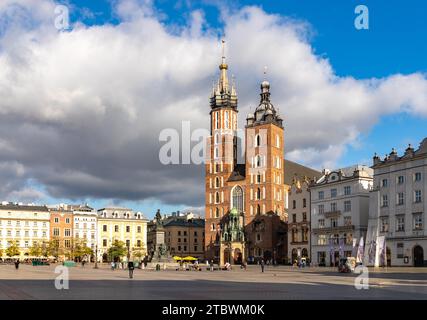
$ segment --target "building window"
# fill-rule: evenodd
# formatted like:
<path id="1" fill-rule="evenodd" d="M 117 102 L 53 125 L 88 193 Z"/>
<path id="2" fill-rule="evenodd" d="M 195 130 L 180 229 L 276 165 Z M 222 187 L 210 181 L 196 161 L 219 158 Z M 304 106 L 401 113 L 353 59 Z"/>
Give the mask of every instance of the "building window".
<path id="1" fill-rule="evenodd" d="M 397 216 L 396 219 L 396 231 L 400 232 L 405 230 L 405 217 L 403 216 Z"/>
<path id="2" fill-rule="evenodd" d="M 293 223 L 296 223 L 296 214 L 294 214 L 293 213 L 292 218 Z"/>
<path id="3" fill-rule="evenodd" d="M 347 234 L 344 234 L 345 242 L 346 245 L 351 245 L 353 242 L 353 237 L 351 233 Z"/>
<path id="4" fill-rule="evenodd" d="M 114 230 L 115 232 L 119 232 L 119 226 L 117 225 L 115 225 L 115 229 Z"/>
<path id="5" fill-rule="evenodd" d="M 414 195 L 414 202 L 417 203 L 421 203 L 422 201 L 422 195 L 421 190 L 415 190 Z"/>
<path id="6" fill-rule="evenodd" d="M 215 202 L 216 204 L 220 203 L 220 196 L 219 192 L 216 192 L 215 195 Z"/>
<path id="7" fill-rule="evenodd" d="M 198 250 L 198 246 L 194 246 L 194 251 L 197 252 Z"/>
<path id="8" fill-rule="evenodd" d="M 389 221 L 388 217 L 382 217 L 380 221 L 381 225 L 380 223 L 380 231 L 383 232 L 388 232 L 389 230 Z"/>
<path id="9" fill-rule="evenodd" d="M 327 241 L 326 240 L 326 235 L 322 234 L 323 235 L 319 235 L 318 238 L 317 244 L 320 245 L 326 245 Z"/>
<path id="10" fill-rule="evenodd" d="M 229 112 L 227 111 L 225 111 L 225 128 L 228 129 L 229 127 Z"/>
<path id="11" fill-rule="evenodd" d="M 107 239 L 103 239 L 103 247 L 107 247 Z"/>
<path id="12" fill-rule="evenodd" d="M 55 223 L 59 223 L 59 218 L 57 217 L 55 217 L 54 220 Z"/>
<path id="13" fill-rule="evenodd" d="M 303 222 L 306 222 L 307 220 L 307 213 L 305 212 L 302 213 L 303 217 Z"/>
<path id="14" fill-rule="evenodd" d="M 404 203 L 404 194 L 403 192 L 399 192 L 397 195 L 397 205 L 403 205 Z"/>
<path id="15" fill-rule="evenodd" d="M 220 210 L 217 206 L 217 208 L 215 208 L 215 218 L 219 218 L 220 214 Z"/>
<path id="16" fill-rule="evenodd" d="M 65 237 L 70 237 L 71 235 L 71 229 L 65 229 L 64 233 Z"/>
<path id="17" fill-rule="evenodd" d="M 318 198 L 321 199 L 319 200 L 324 199 L 324 191 L 319 191 L 318 194 Z"/>
<path id="18" fill-rule="evenodd" d="M 350 212 L 351 210 L 351 201 L 349 200 L 345 201 L 344 202 L 344 212 Z"/>
<path id="19" fill-rule="evenodd" d="M 333 198 L 337 196 L 337 189 L 331 189 L 331 198 Z"/>
<path id="20" fill-rule="evenodd" d="M 323 219 L 319 219 L 318 222 L 318 227 L 320 228 L 324 228 L 325 226 L 325 220 Z"/>
<path id="21" fill-rule="evenodd" d="M 142 230 L 141 226 L 137 226 L 137 233 L 141 233 L 141 229 Z"/>
<path id="22" fill-rule="evenodd" d="M 107 225 L 103 225 L 103 232 L 107 232 Z"/>
<path id="23" fill-rule="evenodd" d="M 256 134 L 255 141 L 255 147 L 257 147 L 261 146 L 261 138 L 259 134 L 257 136 Z"/>
<path id="24" fill-rule="evenodd" d="M 141 247 L 141 240 L 137 240 L 137 247 Z"/>
<path id="25" fill-rule="evenodd" d="M 351 216 L 348 216 L 344 217 L 344 225 L 347 226 L 351 226 L 352 224 L 352 220 Z"/>
<path id="26" fill-rule="evenodd" d="M 381 185 L 383 186 L 381 187 L 387 187 L 388 185 L 388 180 L 386 179 L 382 179 Z"/>
<path id="27" fill-rule="evenodd" d="M 257 175 L 256 181 L 257 183 L 261 183 L 261 175 L 259 172 Z"/>
<path id="28" fill-rule="evenodd" d="M 306 208 L 307 203 L 306 198 L 303 198 L 303 208 Z"/>
<path id="29" fill-rule="evenodd" d="M 421 172 L 416 172 L 414 175 L 414 181 L 421 181 Z"/>
<path id="30" fill-rule="evenodd" d="M 296 209 L 296 200 L 293 200 L 293 209 Z"/>
<path id="31" fill-rule="evenodd" d="M 197 231 L 194 231 L 194 236 L 197 237 L 198 235 Z"/>
<path id="32" fill-rule="evenodd" d="M 423 222 L 422 215 L 421 213 L 417 213 L 413 215 L 413 220 L 414 230 L 422 230 L 423 228 Z"/>
<path id="33" fill-rule="evenodd" d="M 59 228 L 54 228 L 53 231 L 53 235 L 55 236 L 59 236 L 60 235 L 60 231 Z"/>
<path id="34" fill-rule="evenodd" d="M 337 218 L 331 218 L 331 227 L 334 228 L 338 226 L 338 222 Z"/>
<path id="35" fill-rule="evenodd" d="M 404 183 L 404 176 L 398 176 L 397 179 L 397 184 L 401 185 L 402 184 Z"/>
<path id="36" fill-rule="evenodd" d="M 257 204 L 256 210 L 256 214 L 260 214 L 261 213 L 261 209 L 259 204 Z"/>
<path id="37" fill-rule="evenodd" d="M 280 139 L 279 135 L 276 135 L 276 147 L 279 148 L 280 148 Z"/>
<path id="38" fill-rule="evenodd" d="M 318 208 L 319 214 L 323 214 L 324 212 L 324 205 L 322 204 L 318 206 Z"/>
<path id="39" fill-rule="evenodd" d="M 64 241 L 64 244 L 66 248 L 70 248 L 71 246 L 71 240 L 68 239 Z"/>
<path id="40" fill-rule="evenodd" d="M 336 212 L 337 210 L 337 203 L 334 202 L 330 204 L 330 208 L 331 212 Z"/>
<path id="41" fill-rule="evenodd" d="M 66 224 L 69 224 L 70 222 L 70 218 L 66 218 Z"/>
<path id="42" fill-rule="evenodd" d="M 351 187 L 349 186 L 345 186 L 344 189 L 344 195 L 350 195 L 351 193 Z"/>
<path id="43" fill-rule="evenodd" d="M 126 226 L 126 232 L 129 233 L 130 231 L 130 226 Z"/>
<path id="44" fill-rule="evenodd" d="M 232 194 L 233 206 L 233 207 L 237 209 L 238 213 L 240 213 L 244 211 L 243 202 L 243 191 L 241 187 L 239 186 L 234 187 Z"/>
<path id="45" fill-rule="evenodd" d="M 126 240 L 126 247 L 128 247 L 129 249 L 130 245 L 130 240 Z"/>
<path id="46" fill-rule="evenodd" d="M 381 206 L 384 207 L 388 207 L 388 195 L 382 195 L 382 201 Z"/>
<path id="47" fill-rule="evenodd" d="M 397 243 L 396 245 L 397 249 L 396 252 L 397 250 L 397 258 L 402 259 L 404 258 L 404 244 L 402 243 Z"/>

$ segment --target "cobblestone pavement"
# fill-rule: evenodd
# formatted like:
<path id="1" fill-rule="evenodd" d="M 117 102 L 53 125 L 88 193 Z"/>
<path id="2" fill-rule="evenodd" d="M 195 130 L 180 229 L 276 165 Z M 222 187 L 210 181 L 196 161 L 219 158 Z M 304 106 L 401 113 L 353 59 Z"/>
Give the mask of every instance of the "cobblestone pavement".
<path id="1" fill-rule="evenodd" d="M 159 271 L 135 269 L 134 278 L 129 280 L 127 270 L 110 270 L 107 265 L 101 265 L 99 269 L 95 269 L 90 265 L 69 268 L 69 290 L 56 290 L 53 282 L 57 276 L 54 265 L 33 267 L 28 265 L 21 265 L 18 271 L 12 265 L 0 265 L 0 299 L 182 299 L 187 300 L 204 299 L 246 299 L 250 300 L 259 299 L 427 299 L 427 268 L 393 268 L 369 270 L 369 290 L 357 290 L 354 285 L 356 274 L 341 274 L 330 268 L 311 268 L 299 269 L 281 266 L 268 266 L 263 274 L 258 266 L 251 266 L 245 271 L 237 267 L 230 271 L 220 271 L 208 272 L 205 267 L 202 272 L 166 270 Z"/>

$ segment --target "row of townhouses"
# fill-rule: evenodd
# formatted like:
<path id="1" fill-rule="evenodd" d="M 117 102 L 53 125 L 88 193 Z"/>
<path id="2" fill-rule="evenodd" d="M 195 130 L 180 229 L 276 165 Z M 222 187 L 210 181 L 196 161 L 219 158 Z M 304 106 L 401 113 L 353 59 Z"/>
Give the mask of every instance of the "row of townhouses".
<path id="1" fill-rule="evenodd" d="M 21 258 L 30 257 L 29 249 L 36 245 L 46 245 L 54 239 L 62 257 L 71 256 L 77 242 L 92 251 L 92 261 L 96 255 L 98 261 L 108 260 L 108 250 L 116 241 L 121 241 L 128 248 L 131 258 L 137 251 L 144 256 L 147 252 L 147 220 L 141 212 L 135 212 L 131 209 L 123 208 L 104 208 L 95 210 L 87 205 L 67 205 L 63 204 L 50 206 L 26 205 L 17 203 L 1 202 L 0 207 L 0 248 L 2 257 L 6 257 L 6 249 L 13 244 L 18 247 Z"/>
<path id="2" fill-rule="evenodd" d="M 400 157 L 394 149 L 382 159 L 375 154 L 371 167 L 358 165 L 333 171 L 324 170 L 319 178 L 311 180 L 294 178 L 289 191 L 288 211 L 289 215 L 288 232 L 288 255 L 292 262 L 305 258 L 311 259 L 314 264 L 328 266 L 336 264 L 340 257 L 356 257 L 359 247 L 363 248 L 361 261 L 367 265 L 408 266 L 426 266 L 425 252 L 427 248 L 427 232 L 425 224 L 425 213 L 427 209 L 427 138 L 421 142 L 417 151 L 410 145 Z M 385 241 L 383 262 L 380 261 L 378 246 L 382 236 Z"/>

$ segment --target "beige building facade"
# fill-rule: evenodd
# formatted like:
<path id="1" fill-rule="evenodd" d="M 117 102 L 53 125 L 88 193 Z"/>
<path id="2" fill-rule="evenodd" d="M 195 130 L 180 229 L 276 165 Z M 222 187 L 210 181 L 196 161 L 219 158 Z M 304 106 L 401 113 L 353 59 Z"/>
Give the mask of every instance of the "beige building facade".
<path id="1" fill-rule="evenodd" d="M 48 242 L 50 239 L 50 217 L 48 209 L 46 206 L 24 205 L 8 203 L 2 203 L 0 206 L 0 248 L 2 252 L 2 257 L 6 259 L 6 250 L 14 241 L 19 248 L 20 254 L 20 258 L 24 258 L 28 256 L 28 249 L 36 243 L 40 244 Z"/>

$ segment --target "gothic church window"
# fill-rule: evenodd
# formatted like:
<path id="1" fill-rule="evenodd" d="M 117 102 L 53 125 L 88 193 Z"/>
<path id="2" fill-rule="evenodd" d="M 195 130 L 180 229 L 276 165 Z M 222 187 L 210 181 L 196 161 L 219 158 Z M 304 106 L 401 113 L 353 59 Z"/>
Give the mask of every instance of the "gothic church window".
<path id="1" fill-rule="evenodd" d="M 236 186 L 233 190 L 232 196 L 233 202 L 233 207 L 236 208 L 239 213 L 243 212 L 244 208 L 243 207 L 243 191 L 241 187 L 240 186 Z"/>

